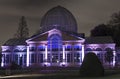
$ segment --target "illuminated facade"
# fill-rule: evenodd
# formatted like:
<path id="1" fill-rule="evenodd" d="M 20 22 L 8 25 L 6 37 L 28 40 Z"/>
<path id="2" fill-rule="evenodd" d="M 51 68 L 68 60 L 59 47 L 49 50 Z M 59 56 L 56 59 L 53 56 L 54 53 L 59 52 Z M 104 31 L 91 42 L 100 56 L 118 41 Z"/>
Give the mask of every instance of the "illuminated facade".
<path id="1" fill-rule="evenodd" d="M 97 37 L 91 38 L 93 37 L 85 38 L 83 33 L 77 33 L 77 24 L 75 19 L 71 13 L 66 9 L 60 6 L 58 6 L 48 11 L 42 19 L 41 24 L 42 32 L 31 37 L 32 38 L 26 39 L 11 39 L 6 42 L 2 47 L 2 52 L 3 56 L 2 59 L 2 63 L 1 65 L 5 67 L 6 66 L 10 66 L 11 62 L 13 61 L 22 66 L 23 67 L 50 66 L 80 66 L 82 63 L 85 54 L 90 52 L 94 52 L 98 57 L 103 64 L 103 65 L 107 65 L 106 61 L 105 60 L 105 54 L 108 50 L 112 50 L 113 52 L 113 60 L 111 64 L 114 66 L 115 64 L 115 58 L 116 54 L 115 49 L 115 44 L 110 37 Z"/>

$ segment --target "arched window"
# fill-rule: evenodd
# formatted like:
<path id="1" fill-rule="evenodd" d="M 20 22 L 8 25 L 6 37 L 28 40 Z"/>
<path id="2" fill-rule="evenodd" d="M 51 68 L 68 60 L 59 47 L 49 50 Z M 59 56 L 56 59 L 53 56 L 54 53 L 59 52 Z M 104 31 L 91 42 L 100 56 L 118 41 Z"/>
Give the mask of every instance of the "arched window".
<path id="1" fill-rule="evenodd" d="M 19 49 L 15 49 L 14 52 L 20 52 L 20 50 Z"/>
<path id="2" fill-rule="evenodd" d="M 36 63 L 36 54 L 31 54 L 31 63 Z"/>
<path id="3" fill-rule="evenodd" d="M 86 51 L 92 51 L 92 49 L 90 48 L 86 48 Z"/>
<path id="4" fill-rule="evenodd" d="M 96 48 L 96 51 L 102 51 L 102 49 L 100 48 Z"/>
<path id="5" fill-rule="evenodd" d="M 8 49 L 6 50 L 2 51 L 4 52 L 12 52 Z"/>
<path id="6" fill-rule="evenodd" d="M 65 48 L 66 51 L 71 51 L 72 50 L 72 46 L 71 45 L 67 45 Z"/>
<path id="7" fill-rule="evenodd" d="M 110 48 L 106 48 L 105 51 L 114 51 Z"/>
<path id="8" fill-rule="evenodd" d="M 25 50 L 22 50 L 22 52 L 27 52 L 27 49 L 23 49 Z"/>
<path id="9" fill-rule="evenodd" d="M 42 46 L 42 45 L 38 47 L 38 50 L 41 51 L 45 51 L 45 46 Z"/>
<path id="10" fill-rule="evenodd" d="M 10 63 L 10 54 L 7 54 L 6 57 L 6 63 Z"/>
<path id="11" fill-rule="evenodd" d="M 57 34 L 55 34 L 51 35 L 48 39 L 48 50 L 57 51 L 61 49 L 62 49 L 62 40 L 61 36 Z"/>
<path id="12" fill-rule="evenodd" d="M 30 51 L 35 51 L 37 49 L 34 47 L 30 47 Z"/>
<path id="13" fill-rule="evenodd" d="M 83 50 L 81 49 L 83 48 L 79 45 L 75 45 L 74 48 L 74 50 L 79 51 Z"/>

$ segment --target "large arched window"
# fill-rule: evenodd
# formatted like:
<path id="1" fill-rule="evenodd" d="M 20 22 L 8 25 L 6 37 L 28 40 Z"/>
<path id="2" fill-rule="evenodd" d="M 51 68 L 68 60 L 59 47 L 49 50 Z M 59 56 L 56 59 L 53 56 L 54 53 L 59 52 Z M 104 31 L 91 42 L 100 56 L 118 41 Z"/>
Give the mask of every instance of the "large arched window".
<path id="1" fill-rule="evenodd" d="M 105 48 L 105 51 L 114 51 L 110 48 Z"/>
<path id="2" fill-rule="evenodd" d="M 20 50 L 18 49 L 14 49 L 14 52 L 20 52 Z"/>
<path id="3" fill-rule="evenodd" d="M 92 51 L 92 49 L 90 48 L 86 48 L 86 51 Z"/>
<path id="4" fill-rule="evenodd" d="M 62 40 L 61 36 L 57 34 L 55 34 L 51 35 L 48 39 L 48 50 L 57 51 L 61 49 L 62 49 Z"/>
<path id="5" fill-rule="evenodd" d="M 94 49 L 97 51 L 103 51 L 101 50 L 103 49 L 99 48 Z"/>

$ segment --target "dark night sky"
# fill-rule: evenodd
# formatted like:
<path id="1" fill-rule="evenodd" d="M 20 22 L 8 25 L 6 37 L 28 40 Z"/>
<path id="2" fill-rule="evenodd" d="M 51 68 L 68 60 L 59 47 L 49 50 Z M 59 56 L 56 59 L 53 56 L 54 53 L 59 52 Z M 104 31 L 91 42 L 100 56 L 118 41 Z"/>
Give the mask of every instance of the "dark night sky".
<path id="1" fill-rule="evenodd" d="M 13 37 L 17 29 L 19 21 L 19 18 L 22 16 L 26 16 L 27 24 L 29 28 L 30 33 L 30 37 L 37 29 L 39 29 L 42 16 L 50 9 L 58 5 L 60 5 L 68 9 L 75 17 L 77 21 L 78 25 L 78 32 L 85 33 L 87 37 L 89 34 L 90 30 L 94 28 L 94 26 L 99 25 L 97 24 L 105 23 L 109 21 L 111 15 L 116 12 L 120 11 L 120 0 L 0 0 L 0 37 L 1 35 L 0 41 L 0 45 L 2 45 L 8 39 Z"/>

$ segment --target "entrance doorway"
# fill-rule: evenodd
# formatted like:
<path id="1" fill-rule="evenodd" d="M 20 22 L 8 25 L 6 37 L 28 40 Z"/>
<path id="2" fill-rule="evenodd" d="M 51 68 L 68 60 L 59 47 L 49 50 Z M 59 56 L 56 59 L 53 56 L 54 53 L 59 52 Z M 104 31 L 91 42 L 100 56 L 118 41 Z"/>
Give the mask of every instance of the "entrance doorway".
<path id="1" fill-rule="evenodd" d="M 60 62 L 59 59 L 59 53 L 57 52 L 53 53 L 52 54 L 52 61 L 51 62 L 52 66 L 58 66 Z"/>

